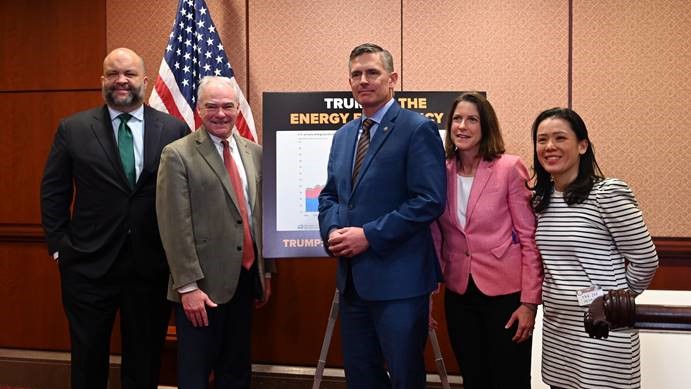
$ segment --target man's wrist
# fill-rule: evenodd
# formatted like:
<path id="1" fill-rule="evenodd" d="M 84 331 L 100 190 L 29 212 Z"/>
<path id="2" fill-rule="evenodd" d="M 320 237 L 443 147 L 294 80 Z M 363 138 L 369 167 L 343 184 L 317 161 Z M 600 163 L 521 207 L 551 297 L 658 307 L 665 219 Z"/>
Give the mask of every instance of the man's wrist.
<path id="1" fill-rule="evenodd" d="M 185 285 L 177 289 L 177 292 L 180 294 L 185 294 L 194 291 L 198 289 L 197 283 L 196 282 L 192 282 L 190 283 Z"/>

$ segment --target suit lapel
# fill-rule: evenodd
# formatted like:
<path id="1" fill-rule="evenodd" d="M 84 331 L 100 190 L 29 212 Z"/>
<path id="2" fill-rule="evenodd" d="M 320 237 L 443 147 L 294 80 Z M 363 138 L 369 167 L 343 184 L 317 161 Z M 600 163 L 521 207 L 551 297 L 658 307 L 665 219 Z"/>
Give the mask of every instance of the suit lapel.
<path id="1" fill-rule="evenodd" d="M 481 197 L 481 195 L 490 179 L 492 174 L 492 170 L 494 163 L 493 161 L 486 161 L 482 159 L 479 164 L 473 182 L 468 203 L 466 215 L 466 225 L 467 225 L 478 202 Z"/>
<path id="2" fill-rule="evenodd" d="M 144 135 L 143 133 L 144 147 L 143 154 L 144 162 L 142 171 L 137 181 L 137 187 L 149 176 L 153 174 L 155 171 L 158 160 L 160 157 L 160 140 L 162 132 L 162 124 L 155 116 L 151 108 L 145 105 L 144 108 Z"/>
<path id="3" fill-rule="evenodd" d="M 110 161 L 113 168 L 114 176 L 118 177 L 122 188 L 129 192 L 132 190 L 126 177 L 124 171 L 117 146 L 109 112 L 107 106 L 103 106 L 102 110 L 98 113 L 94 115 L 91 129 L 102 148 L 104 153 L 109 161 Z"/>
<path id="4" fill-rule="evenodd" d="M 247 141 L 243 139 L 234 131 L 233 137 L 234 136 L 242 161 L 247 179 L 248 191 L 248 202 L 251 210 L 255 209 L 257 198 L 257 184 L 254 177 L 258 177 L 256 170 L 257 168 L 254 163 Z"/>
<path id="5" fill-rule="evenodd" d="M 452 225 L 457 228 L 460 233 L 465 234 L 464 228 L 460 225 L 458 217 L 458 178 L 456 166 L 456 159 L 446 160 L 447 180 L 447 214 L 450 219 Z"/>
<path id="6" fill-rule="evenodd" d="M 348 190 L 346 191 L 351 194 L 354 184 L 351 179 L 352 175 L 352 170 L 354 162 L 355 150 L 356 150 L 359 130 L 362 124 L 362 120 L 361 118 L 355 127 L 350 129 L 353 131 L 348 131 L 344 134 L 345 138 L 345 143 L 343 144 L 348 145 L 345 153 L 347 157 L 347 162 L 346 166 L 350 167 L 349 174 L 344 176 L 346 179 L 345 186 Z"/>
<path id="7" fill-rule="evenodd" d="M 217 150 L 216 147 L 204 128 L 202 127 L 194 133 L 197 150 L 201 156 L 207 163 L 211 169 L 221 182 L 224 189 L 231 199 L 235 206 L 239 209 L 238 205 L 239 203 L 231 186 L 230 179 L 222 159 Z"/>
<path id="8" fill-rule="evenodd" d="M 401 107 L 395 102 L 389 109 L 378 126 L 376 131 L 372 139 L 366 155 L 363 161 L 358 178 L 352 190 L 354 190 L 366 173 L 367 170 L 373 159 L 386 141 L 391 133 L 393 132 L 395 126 L 395 122 Z M 353 156 L 351 154 L 351 166 Z"/>

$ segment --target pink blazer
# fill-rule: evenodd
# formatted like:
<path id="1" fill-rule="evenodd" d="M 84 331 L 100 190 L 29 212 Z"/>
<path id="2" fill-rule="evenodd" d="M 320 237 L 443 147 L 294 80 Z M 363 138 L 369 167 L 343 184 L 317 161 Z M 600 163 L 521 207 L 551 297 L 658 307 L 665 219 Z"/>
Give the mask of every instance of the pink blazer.
<path id="1" fill-rule="evenodd" d="M 447 288 L 459 294 L 465 293 L 470 274 L 480 291 L 489 296 L 494 296 L 521 292 L 521 302 L 541 304 L 541 287 L 543 279 L 542 263 L 535 242 L 535 217 L 529 203 L 531 194 L 525 186 L 529 173 L 519 157 L 505 154 L 491 162 L 481 160 L 474 178 L 467 207 L 465 229 L 458 223 L 457 200 L 457 182 L 456 161 L 447 159 L 447 200 L 445 212 L 432 226 L 434 240 Z"/>

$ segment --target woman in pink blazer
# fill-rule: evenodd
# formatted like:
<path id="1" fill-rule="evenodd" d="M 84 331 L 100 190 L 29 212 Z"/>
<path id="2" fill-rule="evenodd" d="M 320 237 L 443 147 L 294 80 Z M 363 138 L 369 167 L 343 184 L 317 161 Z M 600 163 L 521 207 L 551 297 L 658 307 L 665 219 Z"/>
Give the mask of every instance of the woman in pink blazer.
<path id="1" fill-rule="evenodd" d="M 465 389 L 482 388 L 530 388 L 530 367 L 533 326 L 537 305 L 541 303 L 542 266 L 535 242 L 535 218 L 530 205 L 531 194 L 526 186 L 528 170 L 517 156 L 506 155 L 497 117 L 490 103 L 480 93 L 466 93 L 455 99 L 450 112 L 445 140 L 447 176 L 447 205 L 444 213 L 433 226 L 432 230 L 446 285 L 445 308 L 450 340 L 460 368 Z"/>

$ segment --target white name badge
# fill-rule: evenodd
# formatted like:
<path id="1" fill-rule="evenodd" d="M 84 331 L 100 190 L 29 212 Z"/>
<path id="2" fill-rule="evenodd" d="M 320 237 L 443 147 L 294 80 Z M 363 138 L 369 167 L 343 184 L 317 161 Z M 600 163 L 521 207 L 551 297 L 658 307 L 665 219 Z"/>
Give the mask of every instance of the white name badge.
<path id="1" fill-rule="evenodd" d="M 605 292 L 598 286 L 592 286 L 587 288 L 579 289 L 576 294 L 580 306 L 587 306 L 591 304 L 596 298 L 602 296 Z"/>

